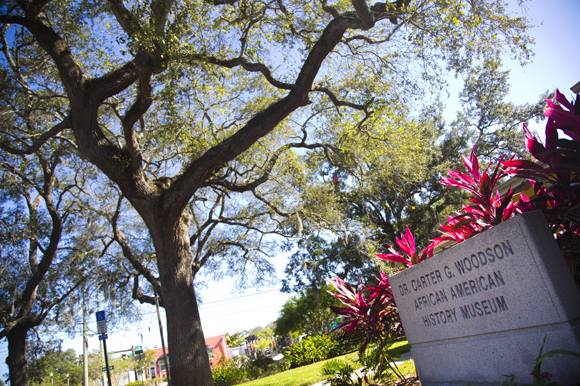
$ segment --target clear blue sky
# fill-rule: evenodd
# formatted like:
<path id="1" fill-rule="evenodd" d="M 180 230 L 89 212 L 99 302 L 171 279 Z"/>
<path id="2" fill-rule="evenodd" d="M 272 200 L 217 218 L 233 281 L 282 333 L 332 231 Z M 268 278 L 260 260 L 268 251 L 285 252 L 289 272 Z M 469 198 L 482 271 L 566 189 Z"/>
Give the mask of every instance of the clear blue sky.
<path id="1" fill-rule="evenodd" d="M 558 87 L 569 99 L 573 95 L 569 88 L 580 80 L 580 49 L 578 49 L 578 22 L 580 15 L 580 0 L 540 0 L 524 2 L 525 9 L 518 8 L 516 0 L 511 0 L 513 12 L 526 14 L 536 26 L 530 33 L 536 38 L 535 53 L 533 63 L 522 69 L 517 63 L 507 63 L 511 70 L 510 83 L 512 87 L 508 99 L 518 104 L 535 102 L 544 91 L 553 91 Z M 233 332 L 250 329 L 256 326 L 264 326 L 277 318 L 278 310 L 290 295 L 277 293 L 274 288 L 264 288 L 246 292 L 243 297 L 231 294 L 232 284 L 229 280 L 210 284 L 203 294 L 205 304 L 201 308 L 202 323 L 207 337 Z M 125 331 L 111 332 L 108 347 L 110 351 L 122 350 L 141 343 L 142 333 L 144 346 L 152 347 L 160 344 L 159 331 L 156 321 L 155 309 L 147 306 L 144 310 L 144 320 L 137 326 L 127 326 Z M 455 101 L 461 85 L 455 85 L 449 90 L 453 95 L 445 112 L 448 121 L 452 120 L 457 107 Z M 66 334 L 62 333 L 57 336 L 64 340 L 63 348 L 74 348 L 79 354 L 81 350 L 80 339 L 69 340 Z M 280 277 L 286 261 L 281 255 L 274 261 Z M 97 336 L 92 336 L 89 343 L 89 349 L 94 350 L 98 348 Z M 6 358 L 7 346 L 4 340 L 0 345 L 0 357 Z M 4 359 L 0 364 L 0 376 L 8 371 Z M 96 322 L 91 314 L 91 327 L 96 330 Z M 542 130 L 542 125 L 538 125 L 535 130 Z"/>

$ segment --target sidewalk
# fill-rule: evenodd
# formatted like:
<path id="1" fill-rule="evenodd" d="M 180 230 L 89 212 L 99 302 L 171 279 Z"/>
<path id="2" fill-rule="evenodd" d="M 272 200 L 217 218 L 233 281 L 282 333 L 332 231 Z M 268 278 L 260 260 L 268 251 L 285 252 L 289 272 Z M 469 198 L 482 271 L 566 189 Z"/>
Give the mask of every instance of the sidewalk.
<path id="1" fill-rule="evenodd" d="M 394 362 L 397 366 L 402 364 L 406 361 L 410 359 L 412 359 L 411 356 L 411 352 L 407 352 L 402 355 L 400 359 Z M 309 386 L 324 386 L 330 383 L 326 380 Z M 355 372 L 356 376 L 360 375 L 360 370 L 362 369 L 356 369 Z"/>

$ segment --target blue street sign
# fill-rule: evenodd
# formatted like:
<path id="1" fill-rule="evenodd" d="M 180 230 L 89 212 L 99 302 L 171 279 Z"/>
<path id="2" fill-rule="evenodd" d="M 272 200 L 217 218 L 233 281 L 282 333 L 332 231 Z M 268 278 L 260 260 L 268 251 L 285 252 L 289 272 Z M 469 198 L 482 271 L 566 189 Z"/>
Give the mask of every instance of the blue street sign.
<path id="1" fill-rule="evenodd" d="M 99 335 L 98 338 L 99 340 L 103 340 L 108 339 L 108 335 L 106 334 L 101 334 L 103 335 Z"/>
<path id="2" fill-rule="evenodd" d="M 105 311 L 98 311 L 97 310 L 96 315 L 97 322 L 101 321 L 105 321 L 106 319 L 105 315 Z"/>

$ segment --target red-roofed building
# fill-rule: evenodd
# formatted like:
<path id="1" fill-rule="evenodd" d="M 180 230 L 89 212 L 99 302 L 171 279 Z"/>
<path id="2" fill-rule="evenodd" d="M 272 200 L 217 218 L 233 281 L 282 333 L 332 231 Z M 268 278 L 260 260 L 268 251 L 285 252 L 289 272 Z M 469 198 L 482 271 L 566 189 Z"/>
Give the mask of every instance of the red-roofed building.
<path id="1" fill-rule="evenodd" d="M 167 371 L 165 365 L 165 357 L 163 354 L 163 350 L 164 349 L 160 348 L 155 349 L 154 360 L 150 367 L 150 375 L 151 379 L 158 378 L 162 378 L 167 375 Z M 167 358 L 167 362 L 170 368 L 169 359 L 169 355 Z M 166 346 L 166 352 L 168 356 L 168 349 Z"/>
<path id="2" fill-rule="evenodd" d="M 227 341 L 225 335 L 218 335 L 218 336 L 207 338 L 205 340 L 211 365 L 213 368 L 221 357 L 226 358 L 230 358 L 228 351 Z"/>
<path id="3" fill-rule="evenodd" d="M 213 367 L 215 366 L 221 357 L 230 358 L 225 334 L 213 337 L 206 338 L 205 341 L 211 365 Z M 154 360 L 151 364 L 149 371 L 151 379 L 158 378 L 164 378 L 167 374 L 162 348 L 155 348 Z M 170 367 L 169 355 L 167 361 Z M 168 348 L 166 348 L 166 353 L 168 353 Z"/>

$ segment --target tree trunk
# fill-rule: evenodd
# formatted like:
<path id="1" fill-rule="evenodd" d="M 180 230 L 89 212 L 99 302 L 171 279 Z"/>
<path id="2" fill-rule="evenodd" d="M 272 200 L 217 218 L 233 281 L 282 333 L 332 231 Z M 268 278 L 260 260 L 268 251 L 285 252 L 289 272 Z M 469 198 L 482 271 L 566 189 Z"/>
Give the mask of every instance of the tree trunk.
<path id="1" fill-rule="evenodd" d="M 7 335 L 8 345 L 8 350 L 9 354 L 6 360 L 9 370 L 10 386 L 28 386 L 26 350 L 26 339 L 28 328 L 24 326 L 18 326 Z"/>
<path id="2" fill-rule="evenodd" d="M 189 234 L 190 226 L 188 214 L 184 212 L 176 222 L 169 219 L 168 211 L 152 211 L 150 206 L 148 213 L 144 217 L 155 246 L 162 290 L 162 299 L 166 313 L 170 375 L 172 386 L 213 386 L 214 383 L 200 318 L 193 281 L 192 258 L 189 240 Z"/>

